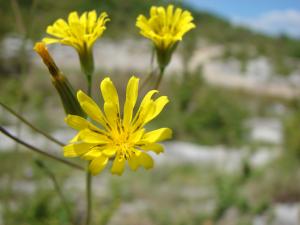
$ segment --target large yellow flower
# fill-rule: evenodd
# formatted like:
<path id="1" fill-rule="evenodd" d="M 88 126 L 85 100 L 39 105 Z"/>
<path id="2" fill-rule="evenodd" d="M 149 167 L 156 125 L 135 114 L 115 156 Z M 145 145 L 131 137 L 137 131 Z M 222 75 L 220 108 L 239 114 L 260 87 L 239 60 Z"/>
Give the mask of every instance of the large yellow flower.
<path id="1" fill-rule="evenodd" d="M 109 19 L 107 13 L 103 12 L 98 18 L 95 10 L 94 10 L 89 12 L 85 12 L 79 17 L 78 12 L 71 12 L 68 17 L 68 21 L 61 19 L 56 20 L 53 25 L 47 26 L 47 33 L 54 37 L 49 37 L 42 39 L 46 44 L 59 43 L 71 46 L 75 48 L 79 53 L 83 53 L 91 48 L 95 42 L 102 34 L 106 28 L 105 24 Z"/>
<path id="2" fill-rule="evenodd" d="M 81 91 L 78 91 L 77 96 L 79 102 L 82 108 L 91 119 L 96 122 L 99 126 L 94 125 L 93 123 L 81 117 L 73 115 L 68 115 L 65 122 L 71 127 L 79 131 L 77 135 L 70 141 L 70 144 L 64 147 L 64 157 L 75 157 L 79 156 L 86 160 L 90 160 L 89 169 L 93 175 L 97 174 L 102 171 L 109 161 L 109 159 L 113 159 L 111 173 L 120 175 L 123 173 L 125 162 L 128 161 L 129 167 L 135 171 L 141 166 L 147 169 L 153 168 L 153 160 L 147 152 L 152 151 L 158 154 L 163 151 L 163 147 L 158 142 L 171 138 L 173 132 L 168 128 L 162 128 L 147 132 L 144 126 L 158 115 L 169 101 L 166 96 L 161 96 L 155 100 L 151 98 L 159 91 L 153 90 L 149 91 L 142 100 L 139 108 L 134 116 L 134 110 L 138 97 L 138 87 L 139 79 L 132 76 L 128 83 L 126 93 L 126 98 L 122 116 L 120 108 L 118 94 L 114 85 L 110 79 L 106 78 L 101 82 L 100 87 L 104 101 L 104 113 L 91 98 Z"/>
<path id="3" fill-rule="evenodd" d="M 195 24 L 192 22 L 193 18 L 190 12 L 186 10 L 184 12 L 181 8 L 177 8 L 174 10 L 174 5 L 170 5 L 166 8 L 153 6 L 150 10 L 150 18 L 148 19 L 143 15 L 138 16 L 136 26 L 140 28 L 140 33 L 147 38 L 153 41 L 156 47 L 161 50 L 171 49 L 174 45 L 174 44 L 181 40 L 185 33 L 194 28 L 195 28 Z"/>

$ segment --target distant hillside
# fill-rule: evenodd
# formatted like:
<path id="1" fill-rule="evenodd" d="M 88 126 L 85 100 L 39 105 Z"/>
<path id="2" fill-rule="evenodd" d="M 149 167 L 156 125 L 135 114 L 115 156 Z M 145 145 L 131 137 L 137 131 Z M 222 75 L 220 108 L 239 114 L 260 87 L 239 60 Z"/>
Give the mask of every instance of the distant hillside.
<path id="1" fill-rule="evenodd" d="M 142 13 L 147 14 L 151 5 L 165 5 L 171 1 L 155 0 L 128 0 L 124 1 L 116 0 L 88 0 L 84 1 L 80 0 L 64 0 L 60 1 L 46 0 L 41 1 L 33 0 L 18 0 L 21 11 L 21 17 L 18 13 L 17 7 L 10 3 L 14 1 L 0 0 L 1 7 L 0 12 L 0 19 L 1 23 L 0 30 L 0 36 L 4 36 L 7 32 L 15 32 L 19 33 L 25 31 L 28 37 L 34 39 L 39 39 L 45 35 L 45 29 L 47 25 L 52 23 L 55 19 L 60 17 L 65 18 L 70 11 L 75 10 L 82 11 L 94 9 L 98 11 L 107 11 L 111 19 L 105 34 L 106 37 L 116 38 L 139 37 L 137 28 L 135 26 L 135 20 L 138 15 Z M 205 39 L 208 43 L 224 45 L 225 49 L 223 57 L 225 60 L 232 57 L 237 58 L 244 64 L 250 59 L 259 56 L 265 56 L 269 58 L 278 74 L 286 75 L 298 68 L 298 61 L 300 58 L 300 41 L 284 36 L 276 38 L 265 35 L 255 32 L 243 27 L 237 27 L 232 25 L 225 19 L 210 13 L 196 10 L 190 6 L 183 3 L 174 4 L 190 10 L 194 16 L 197 29 L 190 33 L 186 38 L 185 43 L 192 48 L 192 47 L 199 38 Z M 18 17 L 23 19 L 17 19 L 17 23 L 15 22 Z"/>

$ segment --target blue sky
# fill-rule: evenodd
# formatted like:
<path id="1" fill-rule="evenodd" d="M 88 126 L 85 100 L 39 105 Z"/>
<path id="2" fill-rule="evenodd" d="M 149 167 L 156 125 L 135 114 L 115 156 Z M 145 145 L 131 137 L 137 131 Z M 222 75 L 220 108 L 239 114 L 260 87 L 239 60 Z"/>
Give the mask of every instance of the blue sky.
<path id="1" fill-rule="evenodd" d="M 268 33 L 273 34 L 285 33 L 295 37 L 300 37 L 300 0 L 185 0 L 188 2 L 196 6 L 200 9 L 211 11 L 219 14 L 227 18 L 233 22 L 233 23 L 245 25 L 257 30 Z"/>

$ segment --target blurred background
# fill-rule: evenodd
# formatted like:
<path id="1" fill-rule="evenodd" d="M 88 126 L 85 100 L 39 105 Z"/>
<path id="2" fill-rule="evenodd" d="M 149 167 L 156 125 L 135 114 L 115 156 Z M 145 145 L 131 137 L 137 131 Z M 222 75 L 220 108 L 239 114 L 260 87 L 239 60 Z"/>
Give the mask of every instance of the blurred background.
<path id="1" fill-rule="evenodd" d="M 105 75 L 110 75 L 120 91 L 124 91 L 124 84 L 132 74 L 145 78 L 150 71 L 151 43 L 139 35 L 139 31 L 135 26 L 136 17 L 141 13 L 148 15 L 151 5 L 165 5 L 171 3 L 192 11 L 197 28 L 187 34 L 177 50 L 162 82 L 161 93 L 169 96 L 171 101 L 166 109 L 150 127 L 168 126 L 174 130 L 174 139 L 165 144 L 166 151 L 163 155 L 155 156 L 156 167 L 150 171 L 141 170 L 136 173 L 128 170 L 120 177 L 112 176 L 107 169 L 95 178 L 93 184 L 94 224 L 127 225 L 251 225 L 300 225 L 300 25 L 300 2 L 296 0 L 253 0 L 249 1 L 227 0 L 186 0 L 182 1 L 144 0 L 91 0 L 87 1 L 73 0 L 56 1 L 48 0 L 0 0 L 0 102 L 5 103 L 38 127 L 65 142 L 74 134 L 64 123 L 64 112 L 47 70 L 32 49 L 34 43 L 47 35 L 44 30 L 58 18 L 66 18 L 69 12 L 75 10 L 80 12 L 95 9 L 99 12 L 106 11 L 111 19 L 103 36 L 94 46 L 96 70 L 93 93 L 100 102 L 98 85 Z M 54 174 L 61 187 L 74 218 L 79 224 L 84 216 L 85 204 L 85 174 L 36 155 L 0 134 L 0 224 L 7 225 L 69 225 L 68 214 L 56 190 L 50 174 Z M 70 47 L 54 45 L 48 48 L 61 69 L 76 89 L 86 89 L 85 78 L 81 73 L 76 52 Z M 0 123 L 8 130 L 22 139 L 52 153 L 62 156 L 62 150 L 35 133 L 0 107 Z M 42 168 L 36 162 L 40 160 L 45 164 Z"/>

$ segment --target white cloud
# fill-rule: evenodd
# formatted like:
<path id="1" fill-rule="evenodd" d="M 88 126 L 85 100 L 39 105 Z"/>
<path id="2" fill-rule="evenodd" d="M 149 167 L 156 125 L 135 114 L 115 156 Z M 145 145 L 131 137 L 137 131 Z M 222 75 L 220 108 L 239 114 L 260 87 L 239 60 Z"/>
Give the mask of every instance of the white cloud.
<path id="1" fill-rule="evenodd" d="M 275 35 L 283 33 L 293 37 L 300 38 L 300 11 L 291 9 L 289 10 L 279 10 L 267 12 L 258 17 L 254 18 L 233 18 L 232 22 L 235 24 L 247 26 L 259 31 L 265 32 L 269 34 Z"/>

